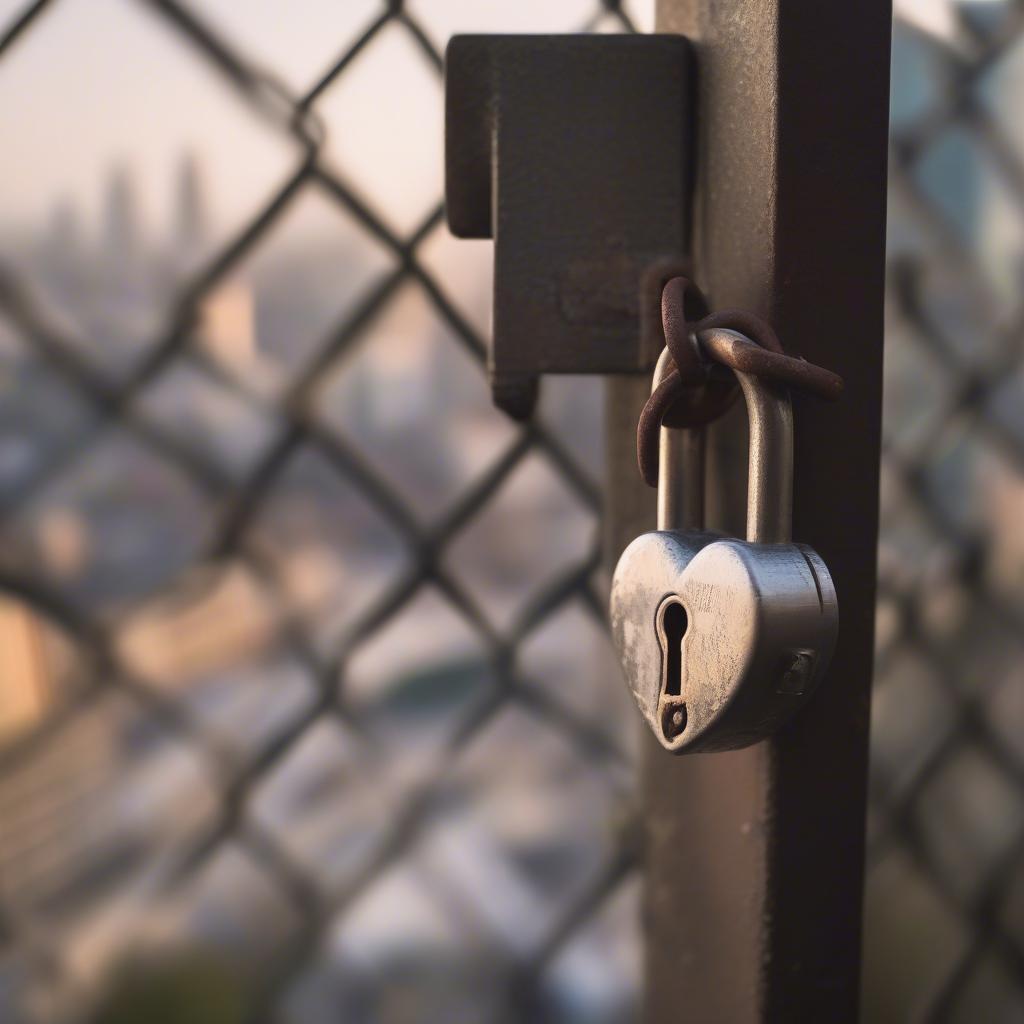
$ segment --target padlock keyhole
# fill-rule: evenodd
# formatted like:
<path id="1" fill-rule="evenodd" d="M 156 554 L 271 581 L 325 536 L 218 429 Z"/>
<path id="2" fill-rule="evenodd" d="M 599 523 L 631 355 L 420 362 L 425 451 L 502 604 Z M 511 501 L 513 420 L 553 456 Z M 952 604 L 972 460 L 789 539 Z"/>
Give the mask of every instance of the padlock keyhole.
<path id="1" fill-rule="evenodd" d="M 661 633 L 664 638 L 664 648 L 665 670 L 663 678 L 663 695 L 668 696 L 677 696 L 681 695 L 682 659 L 681 650 L 682 642 L 688 623 L 687 614 L 681 602 L 671 599 L 662 606 L 661 619 Z"/>
<path id="2" fill-rule="evenodd" d="M 662 690 L 660 703 L 662 731 L 669 741 L 680 735 L 685 729 L 687 721 L 686 701 L 681 700 L 682 686 L 682 641 L 688 625 L 688 616 L 682 603 L 677 598 L 668 598 L 660 607 L 658 617 L 658 634 L 663 656 Z"/>

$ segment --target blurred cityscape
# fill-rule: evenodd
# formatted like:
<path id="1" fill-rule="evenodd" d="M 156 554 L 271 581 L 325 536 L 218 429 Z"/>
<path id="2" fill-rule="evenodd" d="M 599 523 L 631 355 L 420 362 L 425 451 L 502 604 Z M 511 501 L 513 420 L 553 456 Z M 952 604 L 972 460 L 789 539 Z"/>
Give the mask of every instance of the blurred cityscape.
<path id="1" fill-rule="evenodd" d="M 229 842 L 189 885 L 166 888 L 222 810 L 218 777 L 262 754 L 322 706 L 324 666 L 334 670 L 342 715 L 313 723 L 240 813 L 272 834 L 324 894 L 343 891 L 380 856 L 389 814 L 397 816 L 456 732 L 489 707 L 500 685 L 491 656 L 457 607 L 435 587 L 413 585 L 396 618 L 340 665 L 331 658 L 375 601 L 402 581 L 410 552 L 386 513 L 320 452 L 297 451 L 232 558 L 211 553 L 211 532 L 225 508 L 119 424 L 98 422 L 25 339 L 9 327 L 3 337 L 0 467 L 9 567 L 43 577 L 67 602 L 109 625 L 120 666 L 195 723 L 218 756 L 179 740 L 147 703 L 112 693 L 0 780 L 0 881 L 6 912 L 34 932 L 60 935 L 60 970 L 39 984 L 13 956 L 2 963 L 3 1019 L 71 1019 L 131 957 L 194 949 L 217 951 L 246 992 L 299 923 L 257 864 Z M 291 999 L 293 1020 L 477 1020 L 487 999 L 500 1006 L 502 965 L 526 953 L 603 868 L 627 819 L 629 718 L 596 616 L 576 606 L 533 636 L 521 655 L 523 667 L 614 754 L 602 779 L 560 734 L 524 710 L 506 711 L 473 742 L 432 799 L 426 840 L 345 915 Z M 339 319 L 339 295 L 381 267 L 342 235 L 319 243 L 284 241 L 212 290 L 191 330 L 204 373 L 183 361 L 144 392 L 133 415 L 157 423 L 214 462 L 228 488 L 245 479 L 284 427 L 274 413 Z M 492 409 L 479 368 L 413 289 L 407 287 L 336 370 L 324 375 L 314 406 L 324 429 L 355 445 L 428 527 L 507 450 L 518 444 L 520 431 Z M 77 355 L 117 379 L 129 376 L 146 355 L 139 343 L 167 320 L 184 273 L 209 243 L 202 166 L 188 155 L 181 160 L 169 238 L 148 237 L 137 216 L 134 180 L 124 167 L 111 171 L 98 230 L 88 236 L 70 202 L 57 205 L 46 231 L 24 239 L 18 258 L 52 330 L 83 340 Z M 519 466 L 488 510 L 451 547 L 452 571 L 502 630 L 512 626 L 526 596 L 584 558 L 594 547 L 595 517 L 535 455 Z M 0 737 L 12 747 L 81 697 L 83 653 L 56 623 L 7 597 L 0 608 Z M 631 890 L 569 952 L 541 1003 L 560 1020 L 627 1020 L 635 1001 L 635 892 Z M 560 387 L 557 414 L 564 441 L 600 467 L 600 389 L 582 381 Z"/>

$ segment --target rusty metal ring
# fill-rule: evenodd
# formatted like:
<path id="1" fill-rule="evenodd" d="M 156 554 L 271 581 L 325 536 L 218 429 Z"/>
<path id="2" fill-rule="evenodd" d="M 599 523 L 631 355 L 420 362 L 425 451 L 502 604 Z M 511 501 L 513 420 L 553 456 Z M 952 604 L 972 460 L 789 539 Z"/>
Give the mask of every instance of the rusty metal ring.
<path id="1" fill-rule="evenodd" d="M 698 337 L 702 354 L 733 371 L 762 377 L 829 401 L 838 400 L 843 390 L 843 380 L 838 374 L 801 359 L 759 346 L 743 333 L 729 329 L 701 330 Z"/>
<path id="2" fill-rule="evenodd" d="M 709 319 L 706 301 L 698 288 L 688 279 L 677 277 L 667 282 L 662 292 L 661 305 L 663 334 L 678 375 L 653 397 L 649 404 L 658 411 L 659 423 L 673 428 L 716 419 L 732 405 L 738 393 L 734 379 L 711 378 L 708 361 L 701 354 L 694 332 L 694 322 L 689 313 L 699 310 L 698 326 Z"/>
<path id="3" fill-rule="evenodd" d="M 706 309 L 700 291 L 686 278 L 674 278 L 665 285 L 661 301 L 664 336 L 676 367 L 653 391 L 640 416 L 637 431 L 637 456 L 641 474 L 648 486 L 658 486 L 658 435 L 662 425 L 672 428 L 699 427 L 721 416 L 734 402 L 738 392 L 734 376 L 724 379 L 710 373 L 710 361 L 736 371 L 756 375 L 831 400 L 838 398 L 844 386 L 841 377 L 821 367 L 786 355 L 773 328 L 762 318 L 745 311 L 722 311 L 708 315 L 691 325 L 686 316 L 687 306 L 696 297 Z"/>

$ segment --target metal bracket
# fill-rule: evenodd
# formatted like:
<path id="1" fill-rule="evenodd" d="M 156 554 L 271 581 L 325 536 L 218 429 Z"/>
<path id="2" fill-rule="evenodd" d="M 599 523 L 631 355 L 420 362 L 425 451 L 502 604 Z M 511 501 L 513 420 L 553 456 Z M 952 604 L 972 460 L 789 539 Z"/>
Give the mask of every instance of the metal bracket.
<path id="1" fill-rule="evenodd" d="M 652 369 L 663 344 L 659 321 L 641 323 L 641 290 L 658 291 L 667 278 L 685 270 L 689 239 L 691 53 L 686 39 L 676 35 L 598 36 L 456 36 L 449 43 L 446 56 L 446 205 L 449 228 L 457 237 L 495 239 L 494 317 L 488 366 L 496 404 L 517 419 L 533 411 L 541 373 L 625 373 Z"/>

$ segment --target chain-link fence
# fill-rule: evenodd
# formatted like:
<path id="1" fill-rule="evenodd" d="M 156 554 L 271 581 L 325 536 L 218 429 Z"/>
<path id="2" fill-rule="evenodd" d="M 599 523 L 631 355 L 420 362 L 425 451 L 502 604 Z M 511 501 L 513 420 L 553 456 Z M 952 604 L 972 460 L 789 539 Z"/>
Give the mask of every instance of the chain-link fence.
<path id="1" fill-rule="evenodd" d="M 639 997 L 639 891 L 631 800 L 633 716 L 605 640 L 597 531 L 602 473 L 600 381 L 548 380 L 538 420 L 520 429 L 492 409 L 480 369 L 489 305 L 488 243 L 453 242 L 441 224 L 441 47 L 452 30 L 634 30 L 631 13 L 614 3 L 327 2 L 268 3 L 47 0 L 10 11 L 0 46 L 0 130 L 11 153 L 2 274 L 0 696 L 0 1017 L 14 1021 L 181 1019 L 315 1021 L 632 1021 Z M 874 724 L 865 1019 L 1018 1020 L 1024 1013 L 1024 661 L 1021 657 L 1024 382 L 1021 360 L 1022 134 L 1013 106 L 1024 97 L 1024 24 L 1018 3 L 935 3 L 896 30 L 879 675 Z"/>
<path id="2" fill-rule="evenodd" d="M 136 162 L 100 169 L 101 204 L 88 227 L 81 196 L 56 197 L 43 222 L 10 229 L 2 281 L 4 382 L 2 619 L 5 697 L 0 852 L 6 945 L 0 1000 L 4 1020 L 103 1019 L 358 1021 L 628 1019 L 636 998 L 636 885 L 630 823 L 629 716 L 608 655 L 596 574 L 601 460 L 600 381 L 557 384 L 536 422 L 518 429 L 492 408 L 480 368 L 489 295 L 487 252 L 452 242 L 441 223 L 441 56 L 453 4 L 354 4 L 35 3 L 8 26 L 0 50 L 9 104 L 29 103 L 38 138 L 10 139 L 47 188 L 48 165 L 66 145 L 72 188 L 107 135 Z M 147 227 L 140 166 L 178 130 L 181 112 L 202 149 L 176 157 L 169 226 Z M 526 16 L 555 30 L 630 29 L 629 15 L 584 3 Z"/>
<path id="3" fill-rule="evenodd" d="M 1024 746 L 1024 546 L 1024 402 L 1022 353 L 1024 240 L 1024 11 L 1018 3 L 907 4 L 916 24 L 897 24 L 894 39 L 883 477 L 878 653 L 873 719 L 865 1019 L 1024 1020 Z"/>

